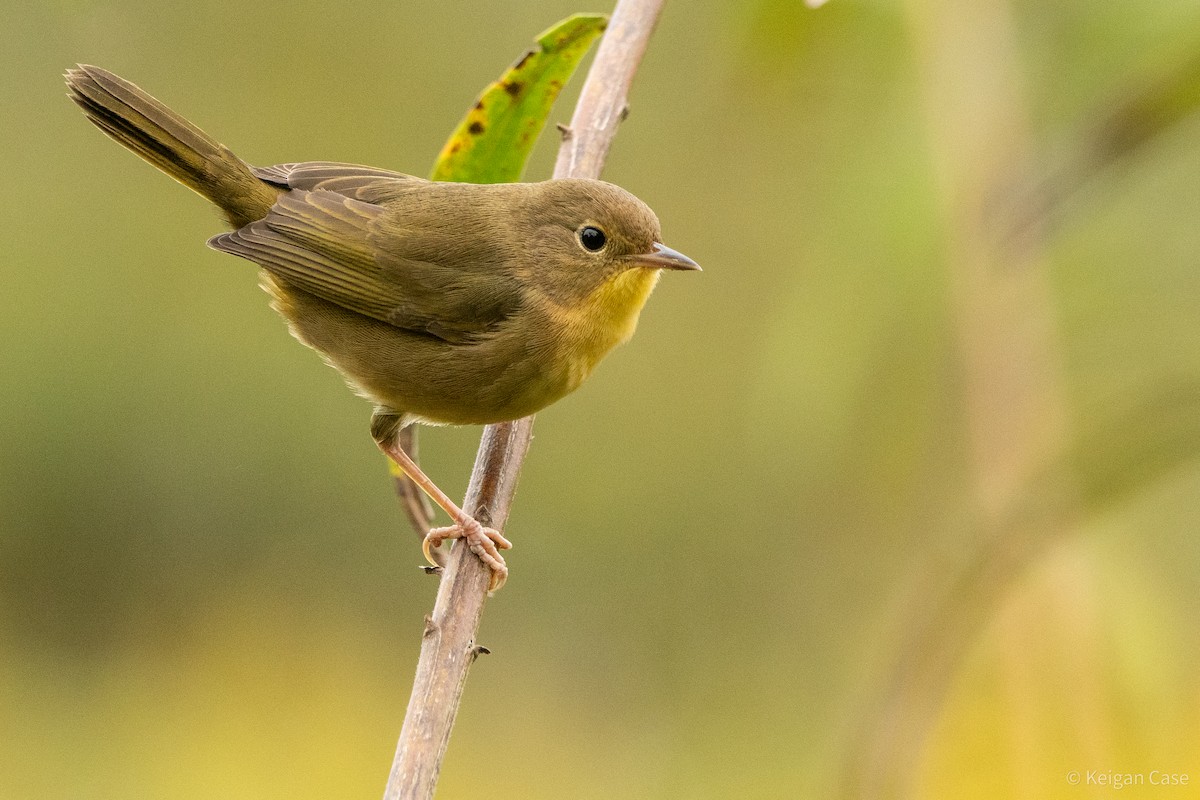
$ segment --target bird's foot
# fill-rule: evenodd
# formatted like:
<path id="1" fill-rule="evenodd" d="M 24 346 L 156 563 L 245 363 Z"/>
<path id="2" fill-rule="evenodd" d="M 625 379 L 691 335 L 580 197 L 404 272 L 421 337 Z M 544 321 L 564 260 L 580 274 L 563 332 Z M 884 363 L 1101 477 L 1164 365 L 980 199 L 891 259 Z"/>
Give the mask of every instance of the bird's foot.
<path id="1" fill-rule="evenodd" d="M 499 531 L 484 526 L 471 517 L 465 515 L 452 526 L 431 529 L 423 540 L 423 552 L 430 564 L 437 564 L 433 557 L 432 550 L 448 539 L 464 539 L 468 548 L 487 566 L 491 569 L 491 579 L 488 590 L 490 594 L 503 586 L 508 576 L 508 568 L 499 551 L 509 549 L 513 546 Z"/>

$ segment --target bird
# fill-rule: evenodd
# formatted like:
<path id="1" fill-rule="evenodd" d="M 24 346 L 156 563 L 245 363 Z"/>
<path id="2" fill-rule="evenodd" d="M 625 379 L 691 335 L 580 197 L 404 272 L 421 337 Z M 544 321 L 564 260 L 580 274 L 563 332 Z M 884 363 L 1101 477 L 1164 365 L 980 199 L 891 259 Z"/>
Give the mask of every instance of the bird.
<path id="1" fill-rule="evenodd" d="M 261 284 L 294 336 L 339 371 L 353 390 L 373 403 L 370 432 L 378 448 L 451 517 L 452 525 L 431 529 L 423 539 L 423 553 L 434 564 L 432 549 L 449 539 L 461 539 L 491 570 L 489 593 L 501 588 L 509 574 L 501 552 L 512 545 L 499 531 L 482 525 L 449 498 L 399 445 L 398 435 L 407 425 L 483 425 L 514 420 L 537 412 L 575 390 L 610 350 L 632 337 L 642 309 L 662 271 L 698 271 L 698 263 L 663 244 L 659 219 L 643 201 L 614 184 L 592 179 L 554 179 L 537 182 L 477 184 L 432 181 L 389 170 L 332 161 L 294 162 L 256 168 L 136 85 L 104 69 L 82 63 L 64 73 L 70 96 L 94 125 L 117 142 L 217 206 L 231 229 L 209 239 L 208 246 L 258 264 Z"/>

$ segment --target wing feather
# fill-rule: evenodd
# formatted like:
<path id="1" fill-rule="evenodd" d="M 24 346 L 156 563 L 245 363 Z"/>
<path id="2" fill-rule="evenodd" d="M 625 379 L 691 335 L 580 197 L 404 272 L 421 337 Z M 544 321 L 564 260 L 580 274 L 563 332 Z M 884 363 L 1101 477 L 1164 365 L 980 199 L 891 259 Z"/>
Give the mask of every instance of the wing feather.
<path id="1" fill-rule="evenodd" d="M 211 247 L 255 262 L 286 284 L 358 313 L 404 329 L 433 335 L 451 342 L 467 342 L 493 329 L 519 307 L 522 298 L 518 289 L 498 275 L 463 262 L 459 249 L 448 245 L 439 256 L 436 247 L 416 246 L 420 258 L 405 257 L 404 233 L 381 233 L 381 221 L 393 211 L 326 189 L 294 189 L 281 195 L 267 216 L 240 229 L 214 237 L 209 243 Z M 412 240 L 421 240 L 419 233 L 411 233 Z"/>
<path id="2" fill-rule="evenodd" d="M 371 203 L 383 202 L 399 194 L 403 194 L 429 181 L 402 173 L 367 166 L 337 162 L 315 161 L 283 164 L 266 167 L 256 167 L 252 169 L 256 177 L 280 187 L 310 191 L 322 190 L 336 192 L 355 199 Z"/>

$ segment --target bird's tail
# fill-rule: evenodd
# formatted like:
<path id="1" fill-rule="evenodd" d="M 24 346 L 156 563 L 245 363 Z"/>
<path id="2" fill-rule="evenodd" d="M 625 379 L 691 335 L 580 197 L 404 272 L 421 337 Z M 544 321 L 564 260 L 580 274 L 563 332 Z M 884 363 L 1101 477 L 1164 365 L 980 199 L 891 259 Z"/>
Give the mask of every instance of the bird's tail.
<path id="1" fill-rule="evenodd" d="M 255 177 L 248 165 L 215 140 L 135 85 L 103 69 L 86 64 L 64 73 L 71 99 L 82 108 L 89 120 L 109 136 L 170 176 L 220 207 L 231 224 L 236 229 L 266 216 L 280 190 Z"/>

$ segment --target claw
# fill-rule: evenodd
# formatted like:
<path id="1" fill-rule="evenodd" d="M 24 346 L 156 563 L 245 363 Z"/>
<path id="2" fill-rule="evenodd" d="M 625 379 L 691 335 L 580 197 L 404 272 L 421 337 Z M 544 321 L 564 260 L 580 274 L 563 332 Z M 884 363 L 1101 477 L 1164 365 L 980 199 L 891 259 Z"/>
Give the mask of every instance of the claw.
<path id="1" fill-rule="evenodd" d="M 492 572 L 488 590 L 490 594 L 502 587 L 507 580 L 508 568 L 499 550 L 511 549 L 512 545 L 498 530 L 485 527 L 471 517 L 465 516 L 451 526 L 431 529 L 423 540 L 422 548 L 425 556 L 431 564 L 437 564 L 431 551 L 447 539 L 464 539 L 468 547 Z"/>

